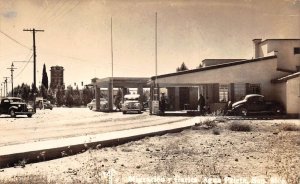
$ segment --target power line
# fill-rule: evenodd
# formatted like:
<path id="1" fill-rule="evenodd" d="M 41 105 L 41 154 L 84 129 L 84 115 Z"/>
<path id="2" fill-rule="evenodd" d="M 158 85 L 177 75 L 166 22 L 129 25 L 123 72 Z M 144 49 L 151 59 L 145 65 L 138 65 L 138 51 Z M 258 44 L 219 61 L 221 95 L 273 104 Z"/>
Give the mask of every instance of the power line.
<path id="1" fill-rule="evenodd" d="M 59 2 L 55 2 L 55 6 L 52 8 L 48 7 L 50 6 L 48 4 L 47 7 L 42 9 L 41 7 L 41 10 L 45 10 L 41 12 L 43 13 L 40 13 L 41 11 L 38 13 L 41 15 L 35 17 L 39 17 L 37 18 L 36 18 L 35 22 L 37 25 L 41 25 L 40 24 L 43 18 L 44 18 L 48 19 L 46 18 L 50 15 L 52 14 L 50 13 L 54 13 L 50 11 L 55 11 L 60 3 L 62 2 L 60 0 Z"/>
<path id="2" fill-rule="evenodd" d="M 15 80 L 21 73 L 22 75 L 22 73 L 25 69 L 31 60 L 33 56 L 33 53 L 30 58 L 29 58 L 27 62 L 21 70 L 15 77 Z"/>
<path id="3" fill-rule="evenodd" d="M 65 7 L 67 0 L 66 1 L 62 1 L 61 5 L 59 2 L 58 2 L 54 8 L 50 10 L 52 10 L 52 15 L 50 12 L 49 16 L 45 16 L 47 15 L 45 13 L 44 16 L 45 20 L 43 21 L 41 25 L 44 25 L 52 19 L 52 17 L 55 17 L 62 12 L 68 7 L 66 5 Z M 42 18 L 43 17 L 41 17 L 38 22 L 38 25 L 40 25 Z M 59 3 L 60 5 L 59 7 L 58 8 Z"/>
<path id="4" fill-rule="evenodd" d="M 0 31 L 0 32 L 8 38 L 11 39 L 11 40 L 25 48 L 30 49 L 28 50 L 32 50 L 33 49 L 21 43 L 12 37 L 1 30 Z"/>
<path id="5" fill-rule="evenodd" d="M 74 5 L 73 3 L 74 6 L 69 9 L 65 9 L 67 10 L 63 12 L 64 11 L 60 12 L 60 14 L 59 15 L 55 17 L 51 20 L 49 21 L 50 23 L 48 24 L 50 24 L 56 21 L 57 20 L 59 19 L 57 18 L 61 18 L 65 16 L 74 9 L 82 2 L 80 0 Z"/>

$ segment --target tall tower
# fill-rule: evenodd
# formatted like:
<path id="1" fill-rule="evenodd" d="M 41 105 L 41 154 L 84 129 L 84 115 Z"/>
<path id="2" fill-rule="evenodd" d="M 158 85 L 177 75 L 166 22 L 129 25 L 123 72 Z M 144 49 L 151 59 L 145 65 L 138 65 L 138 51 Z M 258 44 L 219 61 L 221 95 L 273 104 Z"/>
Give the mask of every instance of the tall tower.
<path id="1" fill-rule="evenodd" d="M 61 66 L 52 66 L 50 71 L 51 73 L 51 78 L 50 87 L 52 90 L 63 89 L 63 90 L 65 89 L 64 80 L 64 68 Z"/>

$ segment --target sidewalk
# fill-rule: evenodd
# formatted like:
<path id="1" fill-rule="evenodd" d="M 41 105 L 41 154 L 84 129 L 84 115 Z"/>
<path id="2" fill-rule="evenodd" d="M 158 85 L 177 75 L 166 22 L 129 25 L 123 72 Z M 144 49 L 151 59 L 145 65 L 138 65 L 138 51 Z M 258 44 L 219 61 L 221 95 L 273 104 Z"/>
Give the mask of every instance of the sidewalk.
<path id="1" fill-rule="evenodd" d="M 31 163 L 36 162 L 48 160 L 58 158 L 83 152 L 90 148 L 103 147 L 112 146 L 135 140 L 143 138 L 149 136 L 161 135 L 167 133 L 178 132 L 190 127 L 201 121 L 201 119 L 206 119 L 210 117 L 192 117 L 189 119 L 184 121 L 154 126 L 111 132 L 92 135 L 83 136 L 51 140 L 21 144 L 0 147 L 0 168 L 6 167 L 10 167 L 21 162 Z"/>

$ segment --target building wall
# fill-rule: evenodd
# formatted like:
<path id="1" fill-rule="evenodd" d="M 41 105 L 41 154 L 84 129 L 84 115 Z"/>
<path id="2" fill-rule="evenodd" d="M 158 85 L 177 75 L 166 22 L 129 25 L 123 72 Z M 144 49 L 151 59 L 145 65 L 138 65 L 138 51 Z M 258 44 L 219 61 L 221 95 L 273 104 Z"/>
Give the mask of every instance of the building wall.
<path id="1" fill-rule="evenodd" d="M 60 66 L 52 66 L 50 71 L 51 71 L 50 87 L 53 89 L 55 89 L 59 88 L 59 87 L 64 89 L 64 77 L 63 72 L 64 74 L 64 68 Z"/>
<path id="2" fill-rule="evenodd" d="M 218 83 L 224 84 L 237 83 L 252 83 L 256 84 L 257 83 L 261 84 L 261 94 L 266 96 L 267 99 L 273 100 L 276 95 L 274 95 L 275 85 L 270 83 L 271 79 L 272 79 L 284 76 L 287 74 L 284 72 L 277 71 L 277 63 L 276 58 L 272 59 L 267 60 L 244 64 L 227 67 L 210 70 L 207 70 L 199 72 L 192 73 L 188 73 L 181 75 L 172 76 L 160 78 L 158 78 L 158 81 L 161 86 L 166 85 L 190 84 L 191 85 L 209 84 Z"/>
<path id="3" fill-rule="evenodd" d="M 288 114 L 298 114 L 299 116 L 300 112 L 300 77 L 295 78 L 291 79 L 286 82 L 287 103 L 287 107 L 286 109 Z"/>
<path id="4" fill-rule="evenodd" d="M 284 106 L 285 110 L 287 110 L 287 100 L 286 85 L 285 83 L 280 83 L 276 84 L 273 85 L 275 85 L 274 98 Z"/>
<path id="5" fill-rule="evenodd" d="M 265 41 L 260 43 L 259 46 L 260 46 L 259 53 L 259 57 L 264 57 L 272 55 L 274 55 L 274 51 L 277 56 L 278 60 L 278 68 L 283 69 L 289 70 L 296 71 L 296 66 L 300 66 L 300 54 L 294 54 L 294 48 L 296 47 L 300 47 L 300 40 L 267 40 Z"/>

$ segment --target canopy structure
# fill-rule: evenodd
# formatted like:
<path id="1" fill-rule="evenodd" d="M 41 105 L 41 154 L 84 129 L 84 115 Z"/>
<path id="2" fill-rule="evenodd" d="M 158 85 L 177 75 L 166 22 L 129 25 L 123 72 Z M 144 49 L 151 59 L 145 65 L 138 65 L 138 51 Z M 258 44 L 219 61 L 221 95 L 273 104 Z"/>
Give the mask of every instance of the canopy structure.
<path id="1" fill-rule="evenodd" d="M 124 95 L 125 90 L 129 88 L 137 88 L 138 90 L 137 89 L 138 94 L 142 95 L 143 93 L 143 88 L 150 88 L 149 81 L 151 79 L 147 78 L 127 77 L 106 77 L 108 78 L 98 79 L 92 80 L 92 85 L 93 85 L 95 89 L 96 109 L 100 111 L 100 98 L 101 88 L 107 88 L 108 90 L 108 97 L 109 111 L 113 111 L 113 88 L 121 88 Z"/>

